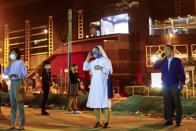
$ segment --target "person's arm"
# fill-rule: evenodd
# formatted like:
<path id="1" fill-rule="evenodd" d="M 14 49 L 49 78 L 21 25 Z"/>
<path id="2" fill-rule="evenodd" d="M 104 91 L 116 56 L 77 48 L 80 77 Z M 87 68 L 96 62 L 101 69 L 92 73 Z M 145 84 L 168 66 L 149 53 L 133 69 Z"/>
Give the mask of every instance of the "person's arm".
<path id="1" fill-rule="evenodd" d="M 107 58 L 105 65 L 102 70 L 103 73 L 108 75 L 113 73 L 112 65 L 110 60 L 108 59 Z"/>
<path id="2" fill-rule="evenodd" d="M 89 71 L 90 69 L 90 65 L 91 67 L 89 60 L 90 62 L 90 60 L 92 57 L 91 53 L 89 52 L 83 65 L 83 70 L 85 71 Z"/>
<path id="3" fill-rule="evenodd" d="M 6 76 L 10 75 L 9 74 L 10 66 L 12 65 L 9 65 L 4 69 L 3 74 Z"/>
<path id="4" fill-rule="evenodd" d="M 21 67 L 20 65 L 21 69 L 20 72 L 21 70 L 21 77 L 25 78 L 23 79 L 27 78 L 27 69 L 25 64 L 22 60 L 21 63 Z"/>
<path id="5" fill-rule="evenodd" d="M 79 73 L 77 71 L 76 78 L 77 76 L 77 81 L 80 82 L 81 81 L 80 78 Z"/>
<path id="6" fill-rule="evenodd" d="M 52 80 L 51 75 L 51 71 L 50 69 L 48 73 L 50 74 L 48 74 L 49 76 L 49 85 L 52 86 Z"/>
<path id="7" fill-rule="evenodd" d="M 179 60 L 179 66 L 178 64 L 179 68 L 179 81 L 180 79 L 179 83 L 179 87 L 177 88 L 182 89 L 182 88 L 185 83 L 185 78 L 186 80 L 185 76 L 186 78 L 184 68 L 181 60 Z"/>
<path id="8" fill-rule="evenodd" d="M 161 60 L 157 60 L 154 64 L 153 62 L 153 68 L 156 69 L 160 69 L 162 64 L 163 64 L 164 60 L 165 59 L 159 59 Z"/>
<path id="9" fill-rule="evenodd" d="M 73 72 L 71 71 L 69 73 L 69 77 L 71 83 L 73 80 Z"/>
<path id="10" fill-rule="evenodd" d="M 43 68 L 42 73 L 42 83 L 45 83 L 46 81 L 46 69 Z"/>

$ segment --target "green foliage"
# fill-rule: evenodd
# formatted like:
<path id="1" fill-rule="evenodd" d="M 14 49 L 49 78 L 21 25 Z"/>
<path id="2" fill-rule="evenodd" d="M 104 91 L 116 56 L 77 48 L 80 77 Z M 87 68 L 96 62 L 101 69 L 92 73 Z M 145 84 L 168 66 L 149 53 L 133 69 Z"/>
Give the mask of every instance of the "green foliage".
<path id="1" fill-rule="evenodd" d="M 146 96 L 137 95 L 129 97 L 124 101 L 116 103 L 112 106 L 112 110 L 114 111 L 123 112 L 136 112 L 138 111 L 146 113 L 150 112 L 163 113 L 163 100 L 162 96 Z M 54 109 L 67 109 L 69 97 L 68 95 L 50 95 L 48 100 L 49 108 Z M 196 110 L 196 99 L 185 99 L 183 98 L 181 102 L 182 102 L 183 109 L 183 113 L 186 114 L 191 115 L 189 114 L 194 114 Z M 86 106 L 88 95 L 81 95 L 83 96 L 78 96 L 78 107 L 80 110 L 87 109 Z M 38 94 L 35 94 L 35 99 L 33 102 L 29 103 L 28 102 L 29 107 L 38 108 L 40 108 L 42 100 L 42 95 Z M 8 93 L 1 93 L 1 100 L 2 104 L 9 104 L 9 97 Z"/>
<path id="2" fill-rule="evenodd" d="M 52 105 L 48 107 L 53 108 L 58 107 L 58 109 L 66 109 L 68 107 L 69 95 L 56 95 L 56 94 L 54 95 L 50 94 L 48 99 L 47 104 L 50 105 Z M 34 101 L 27 103 L 29 107 L 38 108 L 42 107 L 41 106 L 43 96 L 41 95 L 43 94 L 34 94 L 35 99 L 34 100 Z M 78 108 L 81 109 L 85 109 L 86 107 L 87 97 L 89 96 L 85 95 L 81 95 L 83 96 L 78 96 Z M 9 104 L 10 102 L 9 98 L 9 94 L 7 93 L 1 93 L 1 100 L 2 104 Z"/>
<path id="3" fill-rule="evenodd" d="M 134 96 L 128 97 L 128 99 L 122 102 L 119 102 L 113 105 L 112 108 L 113 111 L 130 112 L 134 112 L 138 111 L 147 113 L 148 112 L 164 113 L 163 112 L 164 107 L 163 100 L 162 96 L 136 96 L 138 95 Z M 196 110 L 196 99 L 180 99 L 182 100 L 183 112 L 185 114 L 194 114 Z"/>
<path id="4" fill-rule="evenodd" d="M 163 101 L 161 97 L 149 96 L 151 97 L 145 96 L 136 96 L 138 95 L 130 97 L 126 100 L 127 101 L 117 103 L 114 105 L 113 105 L 112 109 L 115 111 L 135 112 L 137 111 L 146 112 L 150 111 L 154 111 L 154 109 L 160 111 L 162 111 L 162 107 L 161 109 L 160 106 L 157 106 L 161 103 L 162 106 Z"/>

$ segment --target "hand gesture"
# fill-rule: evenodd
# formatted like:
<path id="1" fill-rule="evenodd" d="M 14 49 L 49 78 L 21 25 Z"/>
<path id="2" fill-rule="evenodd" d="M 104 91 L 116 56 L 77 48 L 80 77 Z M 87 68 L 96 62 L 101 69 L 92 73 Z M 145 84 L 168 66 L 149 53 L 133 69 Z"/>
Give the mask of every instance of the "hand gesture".
<path id="1" fill-rule="evenodd" d="M 92 57 L 92 56 L 91 52 L 89 52 L 86 58 L 86 61 L 89 61 Z"/>
<path id="2" fill-rule="evenodd" d="M 100 65 L 95 65 L 94 69 L 97 70 L 103 70 L 103 67 L 99 66 Z"/>

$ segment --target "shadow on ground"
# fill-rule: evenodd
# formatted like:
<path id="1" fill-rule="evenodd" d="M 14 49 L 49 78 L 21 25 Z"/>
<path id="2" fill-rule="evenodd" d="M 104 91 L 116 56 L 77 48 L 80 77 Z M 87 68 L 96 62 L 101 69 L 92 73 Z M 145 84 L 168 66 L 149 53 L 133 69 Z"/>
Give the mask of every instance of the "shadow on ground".
<path id="1" fill-rule="evenodd" d="M 164 126 L 163 124 L 159 123 L 156 123 L 152 124 L 147 124 L 140 127 L 135 128 L 133 129 L 128 130 L 130 131 L 149 131 L 162 130 L 168 128 L 168 126 Z"/>
<path id="2" fill-rule="evenodd" d="M 0 123 L 7 123 L 8 121 L 4 115 L 2 113 L 0 109 Z"/>

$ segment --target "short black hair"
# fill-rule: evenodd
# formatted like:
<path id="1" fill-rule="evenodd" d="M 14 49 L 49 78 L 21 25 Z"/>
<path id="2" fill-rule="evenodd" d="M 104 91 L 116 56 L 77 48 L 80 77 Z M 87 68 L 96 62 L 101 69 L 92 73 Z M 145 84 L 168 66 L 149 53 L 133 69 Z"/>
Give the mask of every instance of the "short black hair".
<path id="1" fill-rule="evenodd" d="M 43 66 L 50 64 L 50 62 L 46 60 L 43 62 Z"/>
<path id="2" fill-rule="evenodd" d="M 172 50 L 175 48 L 171 45 L 165 45 L 165 47 L 168 47 Z"/>
<path id="3" fill-rule="evenodd" d="M 72 67 L 76 67 L 78 65 L 76 64 L 72 64 Z"/>
<path id="4" fill-rule="evenodd" d="M 98 46 L 94 47 L 99 51 L 100 54 L 102 54 L 99 47 Z"/>
<path id="5" fill-rule="evenodd" d="M 21 53 L 20 49 L 16 48 L 11 48 L 9 54 L 9 56 L 12 51 L 13 51 L 17 53 L 17 55 L 16 59 L 19 60 L 21 59 Z"/>

